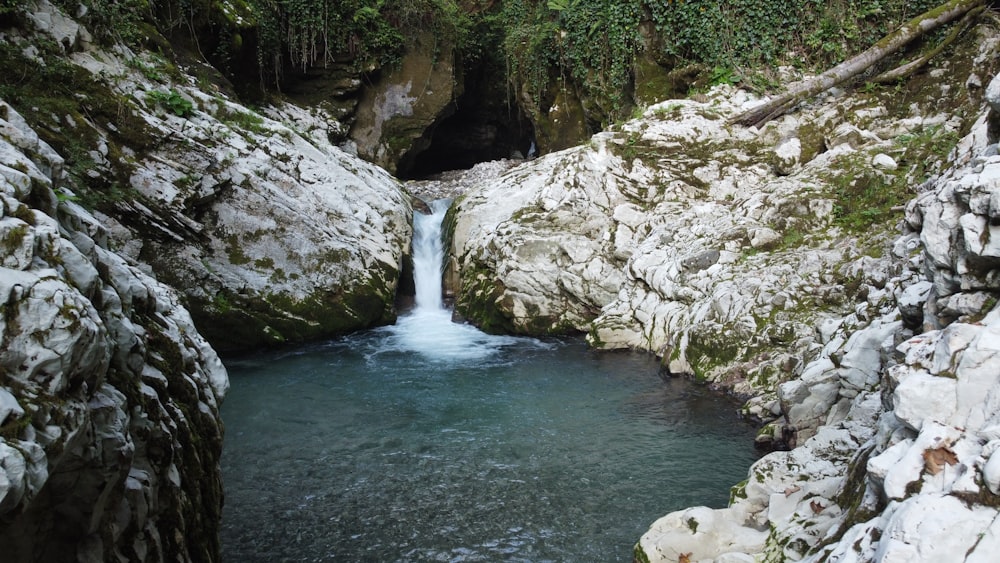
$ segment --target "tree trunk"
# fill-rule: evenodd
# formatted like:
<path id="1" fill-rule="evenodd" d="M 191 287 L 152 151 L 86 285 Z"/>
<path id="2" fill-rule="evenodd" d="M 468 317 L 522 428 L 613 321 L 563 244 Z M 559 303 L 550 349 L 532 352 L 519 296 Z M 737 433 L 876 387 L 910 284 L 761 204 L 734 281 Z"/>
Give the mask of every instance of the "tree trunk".
<path id="1" fill-rule="evenodd" d="M 791 85 L 785 93 L 734 118 L 732 123 L 750 126 L 759 126 L 784 113 L 800 101 L 804 100 L 855 77 L 886 57 L 894 53 L 907 44 L 927 33 L 955 20 L 970 11 L 984 4 L 984 0 L 949 0 L 949 1 L 912 19 L 881 39 L 869 49 L 841 63 L 820 75 Z"/>
<path id="2" fill-rule="evenodd" d="M 954 26 L 945 39 L 933 49 L 919 58 L 902 65 L 892 70 L 883 73 L 875 77 L 872 82 L 879 84 L 888 84 L 908 77 L 928 63 L 934 57 L 941 53 L 972 25 L 977 16 L 986 10 L 986 6 L 979 6 L 967 12 L 960 22 Z"/>

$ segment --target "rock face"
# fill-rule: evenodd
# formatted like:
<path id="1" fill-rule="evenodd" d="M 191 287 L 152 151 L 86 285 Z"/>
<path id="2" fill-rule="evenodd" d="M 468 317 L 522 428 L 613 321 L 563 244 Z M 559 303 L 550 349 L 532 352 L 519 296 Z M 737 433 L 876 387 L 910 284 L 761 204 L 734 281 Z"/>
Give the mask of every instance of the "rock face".
<path id="1" fill-rule="evenodd" d="M 365 90 L 361 98 L 350 136 L 357 146 L 358 154 L 368 161 L 373 162 L 392 172 L 408 151 L 418 152 L 430 144 L 426 139 L 422 147 L 419 142 L 425 133 L 439 118 L 443 117 L 457 95 L 453 47 L 449 44 L 441 44 L 432 32 L 426 32 L 415 39 L 412 46 L 397 69 L 385 70 L 376 84 Z"/>
<path id="2" fill-rule="evenodd" d="M 860 316 L 884 306 L 890 271 L 901 267 L 866 257 L 888 245 L 888 235 L 872 233 L 860 238 L 836 225 L 836 187 L 856 175 L 875 174 L 869 160 L 895 141 L 849 135 L 859 128 L 848 120 L 870 120 L 873 101 L 844 100 L 758 132 L 728 127 L 724 119 L 752 101 L 745 94 L 723 89 L 710 102 L 671 102 L 649 108 L 645 118 L 625 124 L 621 131 L 598 134 L 588 144 L 527 163 L 469 193 L 455 208 L 453 250 L 463 278 L 457 308 L 464 315 L 489 329 L 531 333 L 589 331 L 591 343 L 604 348 L 641 348 L 660 354 L 672 372 L 692 374 L 751 396 L 773 390 L 803 366 L 801 358 L 821 349 L 814 326 L 833 312 L 849 313 L 860 300 L 866 304 Z M 813 144 L 792 163 L 773 165 L 775 154 L 786 155 L 784 138 L 795 136 Z M 906 122 L 872 124 L 899 133 L 925 126 L 921 117 L 912 117 Z M 871 270 L 882 277 L 878 287 L 863 282 L 860 273 Z M 904 245 L 896 250 L 906 258 L 913 249 Z"/>
<path id="3" fill-rule="evenodd" d="M 409 248 L 411 207 L 408 199 L 390 174 L 333 146 L 330 139 L 340 134 L 334 119 L 322 110 L 306 110 L 285 104 L 253 111 L 181 75 L 161 58 L 120 48 L 104 49 L 85 43 L 69 55 L 85 91 L 69 99 L 79 101 L 80 109 L 64 116 L 32 112 L 34 122 L 60 120 L 72 126 L 44 126 L 52 145 L 72 151 L 75 165 L 90 161 L 84 176 L 88 188 L 75 195 L 98 200 L 99 220 L 108 227 L 111 244 L 123 255 L 147 266 L 159 279 L 180 290 L 201 332 L 220 352 L 246 350 L 276 343 L 314 339 L 393 321 L 393 303 L 404 256 Z M 29 50 L 35 35 L 14 31 L 3 39 L 45 65 L 46 54 Z M 109 114 L 96 114 L 100 107 L 118 108 Z M 34 111 L 29 102 L 21 113 Z M 56 33 L 49 26 L 38 33 Z"/>
<path id="4" fill-rule="evenodd" d="M 1000 474 L 997 391 L 1000 387 L 1000 322 L 994 228 L 998 220 L 997 144 L 996 81 L 984 90 L 978 73 L 995 73 L 997 34 L 983 27 L 946 65 L 906 88 L 902 106 L 887 98 L 837 93 L 759 130 L 728 127 L 725 118 L 756 102 L 737 91 L 716 90 L 706 102 L 674 102 L 650 107 L 643 118 L 593 138 L 589 145 L 527 163 L 471 191 L 457 206 L 452 247 L 461 275 L 458 309 L 484 326 L 533 333 L 581 329 L 596 346 L 644 348 L 661 355 L 667 368 L 749 396 L 746 412 L 767 422 L 760 441 L 789 449 L 764 456 L 734 490 L 729 508 L 692 508 L 667 515 L 653 525 L 636 546 L 636 561 L 988 561 L 1000 546 Z M 905 208 L 860 231 L 857 220 L 900 206 L 913 194 L 853 211 L 844 207 L 870 189 L 888 191 L 902 184 L 918 192 Z M 960 136 L 944 171 L 926 164 L 944 156 Z"/>
<path id="5" fill-rule="evenodd" d="M 399 184 L 384 171 L 340 151 L 325 140 L 323 116 L 289 106 L 271 109 L 256 132 L 227 127 L 209 114 L 248 114 L 246 108 L 218 99 L 202 120 L 161 115 L 166 138 L 177 128 L 185 128 L 185 134 L 158 154 L 149 154 L 131 178 L 131 186 L 158 205 L 148 213 L 124 204 L 126 216 L 143 218 L 140 228 L 156 227 L 160 232 L 142 241 L 142 246 L 122 241 L 138 260 L 148 263 L 163 280 L 184 291 L 198 326 L 220 351 L 251 349 L 262 344 L 309 340 L 391 322 L 394 318 L 393 302 L 410 236 L 411 207 Z M 124 231 L 117 231 L 119 240 L 129 235 Z M 192 149 L 190 139 L 199 139 Z"/>
<path id="6" fill-rule="evenodd" d="M 175 293 L 108 249 L 108 232 L 95 218 L 72 202 L 59 202 L 52 189 L 65 181 L 62 157 L 40 139 L 13 108 L 0 101 L 0 244 L 3 248 L 0 287 L 5 309 L 0 328 L 0 544 L 9 561 L 217 560 L 222 491 L 218 464 L 223 439 L 218 407 L 228 387 L 227 373 L 215 352 L 199 334 Z"/>
<path id="7" fill-rule="evenodd" d="M 996 307 L 995 261 L 989 250 L 994 210 L 990 203 L 1000 188 L 993 179 L 1000 157 L 996 156 L 996 110 L 987 108 L 952 153 L 952 168 L 932 182 L 907 207 L 903 236 L 895 242 L 897 248 L 920 242 L 921 254 L 910 260 L 907 269 L 925 278 L 910 285 L 893 276 L 886 286 L 908 285 L 891 300 L 897 305 L 858 330 L 844 334 L 847 343 L 837 347 L 834 335 L 818 358 L 806 366 L 801 379 L 783 384 L 779 392 L 790 424 L 800 426 L 800 437 L 811 436 L 794 450 L 769 454 L 751 468 L 748 480 L 734 488 L 734 502 L 698 528 L 707 540 L 692 546 L 692 530 L 676 523 L 685 513 L 675 513 L 656 522 L 637 545 L 637 557 L 650 561 L 678 561 L 683 554 L 691 561 L 742 561 L 762 552 L 768 561 L 991 561 L 1000 547 L 997 472 L 1000 353 L 1000 311 Z M 983 45 L 995 49 L 995 39 L 988 37 Z"/>

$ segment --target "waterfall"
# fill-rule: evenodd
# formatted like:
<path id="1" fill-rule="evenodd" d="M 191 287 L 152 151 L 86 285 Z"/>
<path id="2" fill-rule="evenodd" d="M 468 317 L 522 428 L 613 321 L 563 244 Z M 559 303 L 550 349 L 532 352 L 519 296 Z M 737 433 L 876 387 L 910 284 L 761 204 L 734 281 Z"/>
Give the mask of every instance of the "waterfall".
<path id="1" fill-rule="evenodd" d="M 380 346 L 377 353 L 393 352 L 418 353 L 426 358 L 437 361 L 462 361 L 482 359 L 495 355 L 504 347 L 519 342 L 531 342 L 541 346 L 546 346 L 536 340 L 506 336 L 489 335 L 470 325 L 452 322 L 451 311 L 444 307 L 442 297 L 442 278 L 444 258 L 442 235 L 442 224 L 451 200 L 436 200 L 429 203 L 432 214 L 416 213 L 414 219 L 414 232 L 412 253 L 414 266 L 415 306 L 412 310 L 400 316 L 396 324 L 382 329 L 388 336 Z"/>
<path id="2" fill-rule="evenodd" d="M 416 290 L 415 303 L 417 309 L 438 310 L 443 308 L 442 295 L 442 276 L 444 260 L 444 251 L 442 237 L 442 224 L 451 200 L 439 199 L 429 203 L 432 213 L 428 214 L 416 213 L 414 217 L 414 229 L 412 253 L 414 270 L 414 282 Z"/>

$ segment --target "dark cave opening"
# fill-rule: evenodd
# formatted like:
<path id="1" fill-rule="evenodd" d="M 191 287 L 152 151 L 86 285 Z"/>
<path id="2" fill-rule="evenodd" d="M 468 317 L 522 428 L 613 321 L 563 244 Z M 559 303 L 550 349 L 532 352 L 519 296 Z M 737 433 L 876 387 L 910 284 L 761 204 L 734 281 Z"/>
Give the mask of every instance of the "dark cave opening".
<path id="1" fill-rule="evenodd" d="M 435 122 L 401 159 L 397 165 L 397 176 L 402 179 L 423 179 L 441 172 L 471 168 L 477 163 L 502 159 L 527 157 L 533 148 L 533 126 L 516 104 L 509 100 L 503 78 L 484 68 L 465 72 L 464 91 L 453 103 L 447 112 Z"/>

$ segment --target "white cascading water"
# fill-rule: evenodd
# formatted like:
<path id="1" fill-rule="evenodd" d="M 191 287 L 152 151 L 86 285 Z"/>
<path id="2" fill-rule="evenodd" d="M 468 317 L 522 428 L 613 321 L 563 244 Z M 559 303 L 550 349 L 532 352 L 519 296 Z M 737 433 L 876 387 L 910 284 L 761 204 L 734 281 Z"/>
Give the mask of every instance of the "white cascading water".
<path id="1" fill-rule="evenodd" d="M 479 359 L 493 355 L 503 347 L 524 339 L 506 336 L 489 335 L 470 325 L 451 322 L 451 311 L 444 307 L 442 296 L 442 279 L 444 259 L 444 251 L 442 237 L 442 224 L 451 200 L 436 200 L 429 203 L 432 214 L 415 213 L 412 255 L 414 268 L 415 306 L 413 310 L 401 316 L 395 325 L 385 328 L 391 335 L 383 350 L 416 352 L 430 359 L 445 361 Z"/>
<path id="2" fill-rule="evenodd" d="M 425 309 L 434 311 L 443 309 L 442 290 L 442 278 L 444 259 L 444 251 L 441 231 L 444 217 L 450 205 L 450 200 L 440 199 L 429 203 L 432 214 L 414 213 L 413 253 L 414 279 L 416 293 L 415 298 L 415 309 L 420 310 Z"/>

